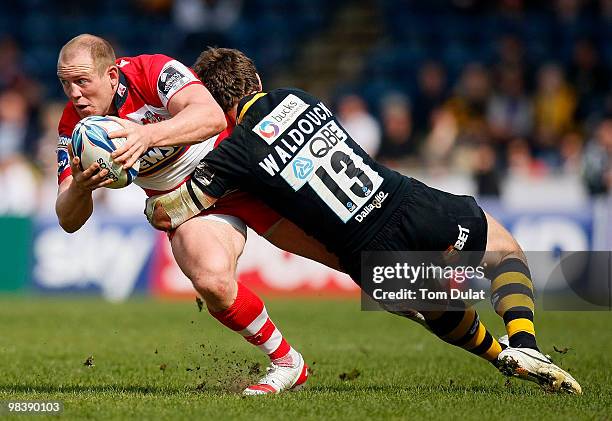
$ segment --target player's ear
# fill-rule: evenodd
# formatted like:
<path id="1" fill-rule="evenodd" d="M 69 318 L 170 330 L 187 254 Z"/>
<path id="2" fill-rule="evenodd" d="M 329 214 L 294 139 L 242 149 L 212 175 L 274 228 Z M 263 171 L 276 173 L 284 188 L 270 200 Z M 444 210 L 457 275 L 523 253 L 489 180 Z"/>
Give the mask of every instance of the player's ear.
<path id="1" fill-rule="evenodd" d="M 263 88 L 262 84 L 261 79 L 258 73 L 256 73 L 257 78 L 258 82 L 258 92 L 262 92 L 263 90 Z"/>
<path id="2" fill-rule="evenodd" d="M 237 120 L 237 110 L 239 103 L 239 101 L 236 101 L 232 107 L 232 108 L 228 110 L 227 114 L 230 118 L 232 120 L 237 124 L 239 123 Z"/>
<path id="3" fill-rule="evenodd" d="M 119 71 L 117 66 L 116 65 L 112 65 L 107 69 L 107 73 L 109 77 L 113 88 L 117 86 L 119 81 Z"/>

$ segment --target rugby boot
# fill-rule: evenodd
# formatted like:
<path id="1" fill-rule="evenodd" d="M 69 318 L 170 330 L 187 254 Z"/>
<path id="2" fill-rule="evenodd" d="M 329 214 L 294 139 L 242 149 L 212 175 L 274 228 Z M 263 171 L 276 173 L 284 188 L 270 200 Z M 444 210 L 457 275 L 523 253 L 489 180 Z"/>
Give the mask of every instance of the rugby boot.
<path id="1" fill-rule="evenodd" d="M 283 365 L 282 362 L 275 363 L 273 361 L 267 369 L 267 374 L 255 384 L 248 387 L 243 391 L 243 395 L 251 396 L 255 395 L 276 394 L 286 390 L 298 390 L 303 387 L 308 377 L 308 367 L 305 363 L 303 358 L 300 354 L 296 352 L 297 357 L 297 361 L 292 364 Z"/>
<path id="2" fill-rule="evenodd" d="M 505 376 L 512 376 L 537 383 L 547 391 L 556 392 L 563 391 L 572 394 L 582 395 L 582 390 L 579 384 L 570 374 L 553 363 L 550 358 L 535 349 L 527 348 L 517 348 L 507 347 L 498 355 L 498 368 Z"/>

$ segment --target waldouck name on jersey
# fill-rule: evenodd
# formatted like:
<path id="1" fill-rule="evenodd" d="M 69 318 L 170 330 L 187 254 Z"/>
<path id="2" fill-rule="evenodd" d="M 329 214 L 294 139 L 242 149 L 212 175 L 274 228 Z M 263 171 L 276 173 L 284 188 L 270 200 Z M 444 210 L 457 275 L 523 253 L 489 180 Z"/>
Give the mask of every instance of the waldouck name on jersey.
<path id="1" fill-rule="evenodd" d="M 268 154 L 263 160 L 259 162 L 259 166 L 265 170 L 270 176 L 274 176 L 288 163 L 304 144 L 305 140 L 312 138 L 313 142 L 318 136 L 311 136 L 315 131 L 327 121 L 333 117 L 332 112 L 321 102 L 320 102 L 304 115 L 296 124 L 297 128 L 292 129 L 284 136 L 277 143 L 274 148 L 275 153 Z M 343 133 L 342 137 L 346 140 L 346 134 L 334 123 L 335 129 Z M 256 128 L 260 126 L 268 116 L 267 116 L 255 126 Z M 325 131 L 329 134 L 330 130 Z"/>
<path id="2" fill-rule="evenodd" d="M 354 150 L 346 142 L 350 137 L 334 118 L 332 113 L 321 101 L 315 105 L 305 104 L 310 108 L 298 114 L 295 110 L 299 109 L 299 102 L 289 98 L 294 97 L 301 102 L 295 95 L 288 95 L 275 109 L 255 125 L 255 132 L 276 113 L 285 109 L 284 117 L 295 120 L 292 125 L 286 127 L 286 133 L 270 144 L 269 153 L 257 163 L 271 178 L 280 175 L 296 192 L 307 184 L 335 214 L 345 223 L 365 207 L 364 213 L 358 215 L 357 221 L 361 222 L 375 209 L 379 208 L 386 196 L 381 196 L 373 200 L 372 196 L 381 186 L 383 179 L 376 171 L 372 170 Z"/>

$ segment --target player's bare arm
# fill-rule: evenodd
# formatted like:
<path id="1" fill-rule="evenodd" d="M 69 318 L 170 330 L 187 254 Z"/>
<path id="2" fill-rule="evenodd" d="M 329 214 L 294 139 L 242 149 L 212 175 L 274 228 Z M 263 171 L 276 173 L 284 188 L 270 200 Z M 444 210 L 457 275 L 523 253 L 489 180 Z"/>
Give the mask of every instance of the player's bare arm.
<path id="1" fill-rule="evenodd" d="M 110 184 L 113 180 L 104 180 L 109 170 L 103 169 L 101 172 L 98 163 L 93 164 L 85 170 L 81 170 L 79 158 L 74 156 L 71 145 L 69 145 L 68 149 L 72 174 L 64 179 L 58 188 L 58 193 L 56 201 L 56 211 L 60 225 L 65 231 L 71 233 L 77 231 L 89 218 L 93 211 L 93 203 L 92 192 L 96 189 Z"/>
<path id="2" fill-rule="evenodd" d="M 116 131 L 110 134 L 110 138 L 126 137 L 127 141 L 123 147 L 117 149 L 112 155 L 115 161 L 122 164 L 126 169 L 132 166 L 149 148 L 164 146 L 175 146 L 193 144 L 209 138 L 219 133 L 226 128 L 226 120 L 222 110 L 205 87 L 199 84 L 192 84 L 182 89 L 173 96 L 168 103 L 168 110 L 173 117 L 167 120 L 147 125 L 140 125 L 127 120 L 113 117 L 125 129 Z"/>

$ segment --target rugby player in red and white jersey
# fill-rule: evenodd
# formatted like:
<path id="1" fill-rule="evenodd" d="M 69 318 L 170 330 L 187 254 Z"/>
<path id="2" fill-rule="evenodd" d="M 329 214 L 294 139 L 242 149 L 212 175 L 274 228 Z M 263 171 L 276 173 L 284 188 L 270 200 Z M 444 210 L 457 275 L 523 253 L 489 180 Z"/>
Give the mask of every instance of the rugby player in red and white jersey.
<path id="1" fill-rule="evenodd" d="M 178 61 L 163 55 L 144 55 L 116 59 L 113 49 L 105 39 L 84 33 L 67 42 L 59 53 L 57 73 L 68 100 L 60 121 L 57 151 L 59 184 L 56 207 L 59 223 L 66 232 L 74 232 L 86 223 L 93 211 L 93 191 L 111 182 L 103 179 L 108 172 L 95 164 L 82 170 L 70 147 L 72 131 L 79 120 L 90 115 L 114 115 L 123 128 L 110 137 L 127 137 L 126 145 L 114 152 L 114 159 L 128 168 L 140 159 L 140 171 L 135 183 L 144 189 L 149 196 L 173 190 L 182 184 L 200 161 L 232 128 L 233 122 L 227 120 L 222 110 L 192 71 Z M 266 380 L 245 389 L 245 394 L 275 393 L 302 385 L 307 379 L 307 367 L 301 355 L 289 345 L 269 317 L 263 302 L 257 295 L 235 280 L 236 264 L 246 241 L 246 228 L 241 218 L 260 234 L 268 233 L 267 238 L 281 248 L 321 261 L 332 267 L 338 267 L 337 260 L 318 243 L 258 201 L 239 193 L 229 197 L 214 210 L 189 221 L 176 230 L 171 239 L 172 250 L 178 264 L 204 299 L 211 314 L 224 325 L 237 332 L 269 356 L 271 363 Z"/>

